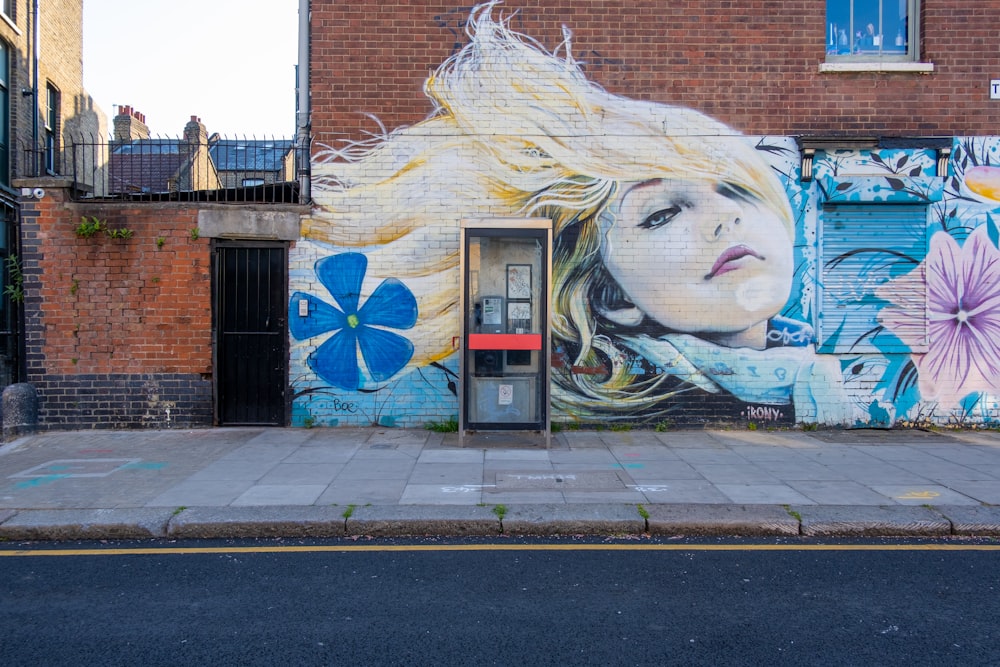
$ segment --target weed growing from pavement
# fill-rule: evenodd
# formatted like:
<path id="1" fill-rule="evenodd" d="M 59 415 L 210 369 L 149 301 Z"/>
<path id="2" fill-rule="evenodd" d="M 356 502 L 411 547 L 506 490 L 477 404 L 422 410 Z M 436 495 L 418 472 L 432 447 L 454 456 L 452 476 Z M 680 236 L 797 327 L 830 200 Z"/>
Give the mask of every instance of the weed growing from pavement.
<path id="1" fill-rule="evenodd" d="M 356 507 L 357 506 L 353 504 L 349 504 L 345 510 L 342 514 L 342 516 L 345 520 L 350 518 L 353 514 Z"/>
<path id="2" fill-rule="evenodd" d="M 791 509 L 790 505 L 783 505 L 783 507 L 789 515 L 796 519 L 797 521 L 801 522 L 802 518 L 800 513 Z"/>
<path id="3" fill-rule="evenodd" d="M 498 504 L 493 507 L 492 512 L 497 516 L 499 520 L 503 520 L 507 511 L 507 507 L 502 504 Z"/>
<path id="4" fill-rule="evenodd" d="M 424 425 L 426 429 L 434 432 L 443 433 L 453 433 L 458 431 L 458 422 L 457 418 L 453 417 L 443 422 L 429 422 Z"/>

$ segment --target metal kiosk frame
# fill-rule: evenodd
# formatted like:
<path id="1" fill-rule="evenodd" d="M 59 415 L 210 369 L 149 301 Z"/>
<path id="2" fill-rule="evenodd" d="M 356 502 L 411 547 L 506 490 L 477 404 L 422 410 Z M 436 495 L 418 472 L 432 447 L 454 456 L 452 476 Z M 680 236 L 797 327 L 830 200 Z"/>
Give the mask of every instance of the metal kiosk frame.
<path id="1" fill-rule="evenodd" d="M 461 223 L 460 273 L 461 277 L 460 298 L 461 328 L 459 364 L 459 444 L 464 447 L 468 433 L 529 431 L 543 434 L 545 447 L 551 447 L 550 358 L 552 221 L 545 218 L 501 218 L 497 219 L 465 219 Z"/>

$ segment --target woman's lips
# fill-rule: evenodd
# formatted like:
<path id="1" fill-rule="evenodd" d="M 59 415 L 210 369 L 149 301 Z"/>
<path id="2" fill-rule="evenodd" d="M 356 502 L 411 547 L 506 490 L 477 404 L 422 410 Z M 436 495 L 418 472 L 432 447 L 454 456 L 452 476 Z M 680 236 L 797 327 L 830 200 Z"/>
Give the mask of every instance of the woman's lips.
<path id="1" fill-rule="evenodd" d="M 709 280 L 715 277 L 741 268 L 741 265 L 737 264 L 738 260 L 748 256 L 753 257 L 760 260 L 764 260 L 764 257 L 745 245 L 737 245 L 728 248 L 719 256 L 713 265 L 709 273 L 705 275 L 705 280 Z"/>

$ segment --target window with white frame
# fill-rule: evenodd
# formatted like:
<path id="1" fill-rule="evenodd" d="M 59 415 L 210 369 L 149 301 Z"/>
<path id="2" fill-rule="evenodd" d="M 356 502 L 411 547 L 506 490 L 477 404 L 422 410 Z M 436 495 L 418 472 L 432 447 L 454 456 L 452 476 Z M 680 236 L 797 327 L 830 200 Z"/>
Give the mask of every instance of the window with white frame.
<path id="1" fill-rule="evenodd" d="M 915 61 L 919 59 L 919 0 L 827 0 L 825 40 L 828 61 L 848 61 L 871 62 L 896 61 Z"/>
<path id="2" fill-rule="evenodd" d="M 58 170 L 58 154 L 59 148 L 58 144 L 59 120 L 59 91 L 52 85 L 47 83 L 46 90 L 45 137 L 45 147 L 44 164 L 46 172 L 54 175 Z"/>

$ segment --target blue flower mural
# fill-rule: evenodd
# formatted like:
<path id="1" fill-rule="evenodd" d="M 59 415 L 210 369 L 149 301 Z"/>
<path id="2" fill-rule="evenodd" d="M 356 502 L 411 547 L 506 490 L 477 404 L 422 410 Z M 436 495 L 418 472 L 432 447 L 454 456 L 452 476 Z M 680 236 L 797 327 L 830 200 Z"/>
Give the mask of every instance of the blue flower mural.
<path id="1" fill-rule="evenodd" d="M 336 307 L 310 294 L 295 291 L 288 306 L 291 335 L 298 340 L 304 340 L 333 331 L 332 335 L 309 355 L 308 364 L 320 377 L 341 389 L 355 391 L 361 385 L 361 372 L 358 361 L 358 348 L 369 377 L 378 382 L 387 380 L 400 371 L 411 359 L 415 346 L 406 338 L 382 328 L 409 329 L 415 325 L 418 311 L 416 299 L 410 290 L 396 278 L 383 280 L 360 309 L 359 304 L 361 288 L 367 268 L 367 257 L 359 253 L 344 253 L 318 260 L 315 266 L 317 277 L 333 298 Z M 302 317 L 299 304 L 304 299 L 308 305 L 308 313 Z"/>

